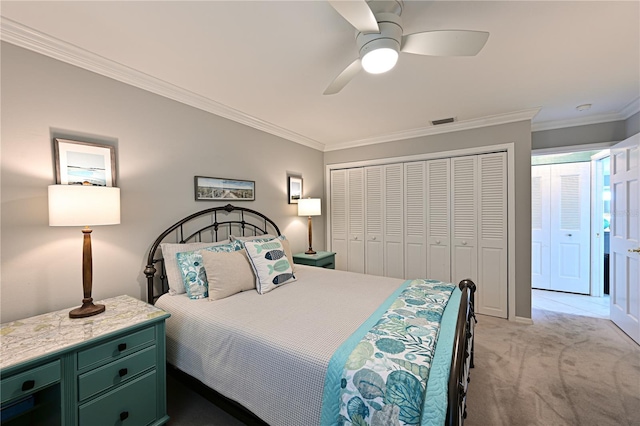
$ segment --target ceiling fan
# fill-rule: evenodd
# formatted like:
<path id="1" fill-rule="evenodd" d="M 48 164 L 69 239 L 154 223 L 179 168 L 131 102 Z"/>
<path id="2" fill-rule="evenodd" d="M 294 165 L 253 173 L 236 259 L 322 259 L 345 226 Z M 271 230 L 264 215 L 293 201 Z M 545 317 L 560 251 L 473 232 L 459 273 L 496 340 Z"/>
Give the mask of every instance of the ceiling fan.
<path id="1" fill-rule="evenodd" d="M 393 68 L 397 61 L 399 53 L 436 56 L 476 56 L 484 46 L 489 36 L 489 32 L 465 30 L 442 30 L 421 32 L 404 35 L 403 32 L 401 16 L 404 5 L 402 0 L 328 0 L 332 7 L 345 19 L 356 28 L 356 42 L 360 57 L 356 59 L 341 72 L 324 91 L 324 95 L 336 94 L 346 86 L 362 69 L 373 74 L 383 73 Z"/>

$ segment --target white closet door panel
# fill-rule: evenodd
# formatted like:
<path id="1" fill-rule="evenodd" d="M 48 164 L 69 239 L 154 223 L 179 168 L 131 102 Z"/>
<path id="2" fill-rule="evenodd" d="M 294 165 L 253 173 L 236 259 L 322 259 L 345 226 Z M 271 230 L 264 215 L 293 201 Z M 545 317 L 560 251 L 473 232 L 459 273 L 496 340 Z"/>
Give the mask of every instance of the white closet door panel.
<path id="1" fill-rule="evenodd" d="M 482 286 L 482 291 L 478 293 L 477 312 L 507 319 L 508 288 L 507 277 L 507 190 L 506 167 L 506 153 L 478 155 L 478 273 L 479 279 L 477 284 Z"/>
<path id="2" fill-rule="evenodd" d="M 384 165 L 384 259 L 384 266 L 385 276 L 399 278 L 404 278 L 404 171 L 403 164 Z"/>
<path id="3" fill-rule="evenodd" d="M 550 289 L 554 290 L 585 294 L 589 294 L 590 289 L 589 258 L 590 216 L 590 162 L 578 163 L 554 164 L 551 168 L 552 191 L 551 196 L 551 235 L 550 264 Z"/>
<path id="4" fill-rule="evenodd" d="M 404 163 L 405 179 L 405 274 L 407 279 L 430 278 L 431 276 L 427 274 L 426 233 L 426 199 L 425 194 L 427 183 L 425 171 L 425 162 L 421 162 Z"/>
<path id="5" fill-rule="evenodd" d="M 477 246 L 477 156 L 451 158 L 452 177 L 451 181 L 452 187 L 451 195 L 452 221 L 452 237 L 451 241 L 452 247 L 452 282 L 457 283 L 463 279 L 470 279 L 478 283 L 479 287 L 481 283 L 477 282 L 477 263 L 478 259 Z"/>
<path id="6" fill-rule="evenodd" d="M 348 264 L 347 235 L 347 189 L 346 170 L 331 170 L 331 189 L 330 193 L 331 201 L 331 250 L 335 252 L 336 269 L 343 270 L 347 270 Z"/>
<path id="7" fill-rule="evenodd" d="M 451 260 L 450 229 L 450 193 L 451 189 L 450 168 L 450 159 L 427 160 L 425 167 L 427 177 L 425 186 L 426 194 L 426 249 L 427 253 L 426 260 L 427 278 L 435 279 L 446 282 L 451 282 Z"/>
<path id="8" fill-rule="evenodd" d="M 347 180 L 348 190 L 347 203 L 348 209 L 347 213 L 348 223 L 348 265 L 347 270 L 354 272 L 365 273 L 364 265 L 365 261 L 364 228 L 364 170 L 361 168 L 347 169 Z"/>
<path id="9" fill-rule="evenodd" d="M 375 275 L 384 276 L 384 253 L 383 230 L 383 166 L 373 166 L 364 168 L 365 179 L 365 273 Z"/>
<path id="10" fill-rule="evenodd" d="M 550 203 L 551 165 L 538 165 L 532 167 L 532 287 L 540 289 L 550 289 L 550 239 L 551 235 L 550 224 Z"/>

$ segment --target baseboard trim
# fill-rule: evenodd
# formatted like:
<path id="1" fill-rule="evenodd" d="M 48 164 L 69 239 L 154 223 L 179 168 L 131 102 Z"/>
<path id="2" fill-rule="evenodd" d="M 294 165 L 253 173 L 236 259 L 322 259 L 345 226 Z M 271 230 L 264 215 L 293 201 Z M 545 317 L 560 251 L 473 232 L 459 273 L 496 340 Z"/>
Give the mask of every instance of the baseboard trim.
<path id="1" fill-rule="evenodd" d="M 534 324 L 532 319 L 530 318 L 516 316 L 515 318 L 515 322 L 518 323 L 528 325 L 532 325 Z"/>

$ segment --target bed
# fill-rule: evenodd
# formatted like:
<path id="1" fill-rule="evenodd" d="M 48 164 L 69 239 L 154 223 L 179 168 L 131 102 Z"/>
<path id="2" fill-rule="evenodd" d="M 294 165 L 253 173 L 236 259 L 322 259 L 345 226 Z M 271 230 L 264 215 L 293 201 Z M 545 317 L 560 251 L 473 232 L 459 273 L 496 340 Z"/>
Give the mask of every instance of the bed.
<path id="1" fill-rule="evenodd" d="M 260 212 L 231 205 L 203 210 L 186 217 L 163 231 L 151 246 L 144 272 L 147 278 L 149 302 L 171 313 L 167 326 L 167 359 L 170 367 L 225 401 L 238 406 L 255 421 L 273 425 L 385 424 L 460 425 L 466 416 L 466 391 L 473 360 L 473 295 L 476 285 L 468 279 L 456 285 L 426 279 L 402 280 L 291 264 L 291 278 L 282 259 L 291 259 L 288 244 L 275 223 Z M 257 288 L 225 295 L 226 285 L 245 273 L 245 266 L 228 267 L 240 258 L 240 251 L 249 260 Z M 254 263 L 256 250 L 272 253 L 270 272 L 292 281 L 267 289 L 268 283 L 260 283 L 261 266 Z M 186 293 L 177 294 L 173 261 L 177 250 L 190 250 L 176 255 L 186 287 Z M 217 300 L 201 295 L 200 278 L 209 279 L 208 288 Z M 190 273 L 182 262 L 186 258 L 202 268 Z M 188 256 L 209 251 L 224 251 L 214 255 L 207 253 L 195 262 Z"/>

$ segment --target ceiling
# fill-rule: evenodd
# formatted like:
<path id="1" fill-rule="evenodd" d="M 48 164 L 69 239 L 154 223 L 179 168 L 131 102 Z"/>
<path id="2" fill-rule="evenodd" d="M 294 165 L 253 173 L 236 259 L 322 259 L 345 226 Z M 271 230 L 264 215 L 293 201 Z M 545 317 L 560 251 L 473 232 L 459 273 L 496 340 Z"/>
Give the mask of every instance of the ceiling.
<path id="1" fill-rule="evenodd" d="M 325 0 L 309 1 L 138 1 L 1 2 L 2 39 L 252 126 L 320 150 L 330 150 L 533 117 L 533 130 L 626 119 L 640 109 L 640 1 L 585 1 L 405 1 L 403 13 L 404 33 L 443 29 L 467 29 L 491 32 L 484 49 L 476 57 L 428 57 L 402 53 L 394 70 L 375 76 L 362 72 L 337 95 L 323 96 L 324 89 L 358 54 L 354 39 L 355 31 Z M 457 122 L 435 127 L 429 121 L 455 116 Z M 588 111 L 575 110 L 580 104 L 593 104 Z"/>

